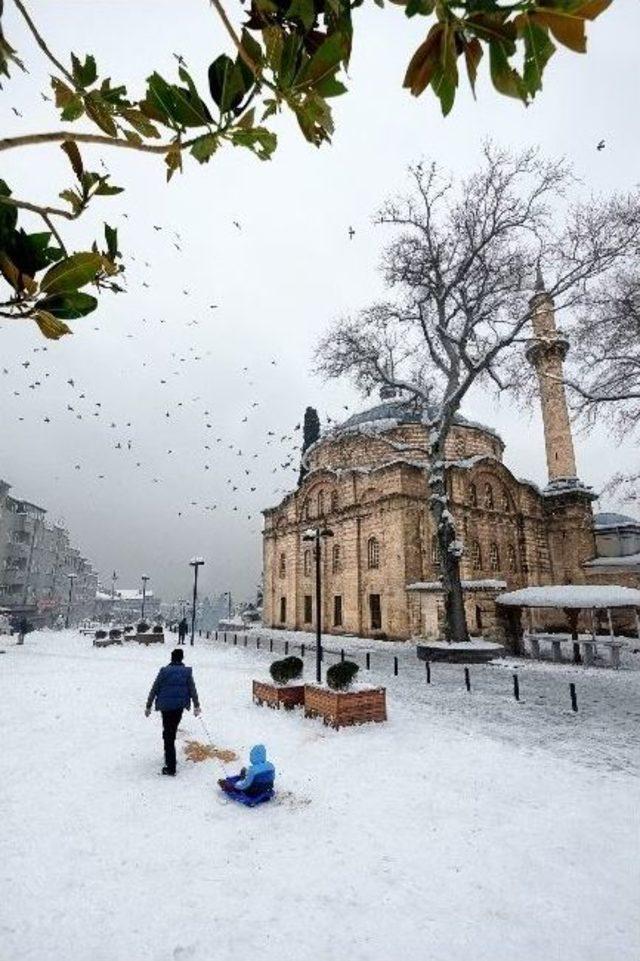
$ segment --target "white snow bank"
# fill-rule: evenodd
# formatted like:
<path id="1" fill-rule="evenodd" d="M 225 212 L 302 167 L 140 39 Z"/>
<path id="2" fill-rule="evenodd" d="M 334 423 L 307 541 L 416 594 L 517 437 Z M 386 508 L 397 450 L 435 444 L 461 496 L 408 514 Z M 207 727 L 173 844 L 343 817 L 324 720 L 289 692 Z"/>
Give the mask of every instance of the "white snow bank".
<path id="1" fill-rule="evenodd" d="M 497 579 L 484 579 L 480 580 L 461 580 L 462 589 L 473 590 L 502 590 L 506 585 L 506 581 Z M 407 585 L 406 590 L 430 592 L 441 591 L 443 588 L 441 581 L 431 581 L 427 582 L 417 582 Z"/>
<path id="2" fill-rule="evenodd" d="M 640 552 L 634 554 L 608 557 L 604 556 L 585 562 L 583 566 L 592 568 L 603 567 L 631 567 L 640 566 Z"/>
<path id="3" fill-rule="evenodd" d="M 529 587 L 499 595 L 496 599 L 496 603 L 511 606 L 558 608 L 599 608 L 640 607 L 640 590 L 614 585 L 550 585 L 546 586 Z"/>

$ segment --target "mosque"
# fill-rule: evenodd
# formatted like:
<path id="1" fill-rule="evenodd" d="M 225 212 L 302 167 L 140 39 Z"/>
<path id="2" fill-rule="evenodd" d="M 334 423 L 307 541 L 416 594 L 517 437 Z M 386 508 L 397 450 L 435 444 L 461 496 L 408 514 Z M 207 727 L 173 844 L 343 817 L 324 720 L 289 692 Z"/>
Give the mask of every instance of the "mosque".
<path id="1" fill-rule="evenodd" d="M 299 487 L 275 506 L 264 511 L 264 626 L 306 630 L 316 629 L 314 545 L 303 537 L 310 526 L 327 532 L 321 541 L 322 631 L 394 639 L 437 636 L 441 632 L 443 607 L 435 525 L 428 508 L 425 460 L 414 450 L 427 447 L 426 411 L 415 400 L 396 396 L 386 390 L 377 405 L 354 415 L 322 436 L 304 455 L 308 472 Z M 613 584 L 640 588 L 640 521 L 617 513 L 593 513 L 594 491 L 578 478 L 573 439 L 561 373 L 569 345 L 556 327 L 553 301 L 540 283 L 532 301 L 534 335 L 525 354 L 538 375 L 549 483 L 543 488 L 515 476 L 503 461 L 504 443 L 493 429 L 457 415 L 446 442 L 446 479 L 451 511 L 464 547 L 461 565 L 468 625 L 472 634 L 491 634 L 496 622 L 495 597 L 504 591 L 530 586 L 574 584 Z M 405 457 L 398 449 L 403 447 L 414 449 Z"/>

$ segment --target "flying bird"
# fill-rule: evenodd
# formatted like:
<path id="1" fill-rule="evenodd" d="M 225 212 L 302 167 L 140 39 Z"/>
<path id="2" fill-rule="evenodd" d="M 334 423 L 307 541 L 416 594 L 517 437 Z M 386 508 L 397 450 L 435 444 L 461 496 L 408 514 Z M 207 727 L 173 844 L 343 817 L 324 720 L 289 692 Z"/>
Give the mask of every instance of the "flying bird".
<path id="1" fill-rule="evenodd" d="M 605 147 L 605 142 L 604 140 L 600 140 L 596 147 L 597 151 L 602 151 Z"/>

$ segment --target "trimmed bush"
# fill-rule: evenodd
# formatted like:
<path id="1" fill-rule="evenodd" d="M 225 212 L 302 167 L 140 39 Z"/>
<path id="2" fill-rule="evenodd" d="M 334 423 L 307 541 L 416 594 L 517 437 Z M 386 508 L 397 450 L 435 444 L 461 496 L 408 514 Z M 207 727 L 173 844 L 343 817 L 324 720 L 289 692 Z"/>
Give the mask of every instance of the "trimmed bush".
<path id="1" fill-rule="evenodd" d="M 300 678 L 302 674 L 303 667 L 303 663 L 301 659 L 295 656 L 290 656 L 282 660 L 274 661 L 270 666 L 270 674 L 275 683 L 280 684 L 286 684 L 288 681 Z"/>
<path id="2" fill-rule="evenodd" d="M 104 630 L 101 629 L 96 631 L 94 636 L 96 640 L 100 640 L 106 638 L 108 633 Z"/>
<path id="3" fill-rule="evenodd" d="M 127 633 L 131 633 L 135 631 L 135 629 L 133 625 L 128 625 L 124 627 L 124 632 Z"/>
<path id="4" fill-rule="evenodd" d="M 162 634 L 164 629 L 162 625 L 157 624 L 153 627 L 152 632 L 152 633 L 157 634 Z"/>
<path id="5" fill-rule="evenodd" d="M 109 638 L 112 639 L 118 639 L 122 636 L 122 632 L 119 628 L 114 628 L 109 631 Z"/>
<path id="6" fill-rule="evenodd" d="M 359 670 L 359 666 L 355 663 L 350 661 L 339 662 L 331 666 L 327 671 L 326 676 L 326 680 L 329 687 L 334 690 L 347 690 L 350 686 Z"/>
<path id="7" fill-rule="evenodd" d="M 140 633 L 145 633 L 149 631 L 149 624 L 143 621 L 141 621 L 137 626 L 137 632 Z"/>

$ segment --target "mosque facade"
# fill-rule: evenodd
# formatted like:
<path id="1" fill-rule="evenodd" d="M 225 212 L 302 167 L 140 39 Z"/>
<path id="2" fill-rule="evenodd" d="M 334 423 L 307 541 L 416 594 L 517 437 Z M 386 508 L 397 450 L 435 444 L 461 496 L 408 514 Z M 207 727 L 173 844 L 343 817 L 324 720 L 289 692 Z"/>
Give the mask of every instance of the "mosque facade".
<path id="1" fill-rule="evenodd" d="M 304 455 L 308 472 L 299 487 L 275 506 L 264 511 L 264 625 L 297 630 L 316 630 L 315 545 L 304 538 L 311 527 L 321 529 L 321 624 L 324 632 L 396 639 L 441 634 L 443 609 L 436 532 L 428 506 L 426 460 L 428 412 L 413 399 L 386 396 L 379 404 L 353 416 L 321 437 Z M 504 444 L 494 429 L 457 416 L 445 443 L 446 481 L 450 509 L 464 547 L 460 566 L 470 633 L 490 635 L 495 626 L 495 598 L 499 592 L 530 586 L 592 583 L 640 586 L 640 522 L 620 514 L 593 514 L 594 492 L 578 478 L 572 434 L 562 379 L 562 366 L 569 345 L 556 328 L 552 299 L 540 288 L 533 299 L 533 335 L 526 356 L 537 372 L 544 428 L 548 482 L 543 489 L 515 475 L 503 462 Z"/>

